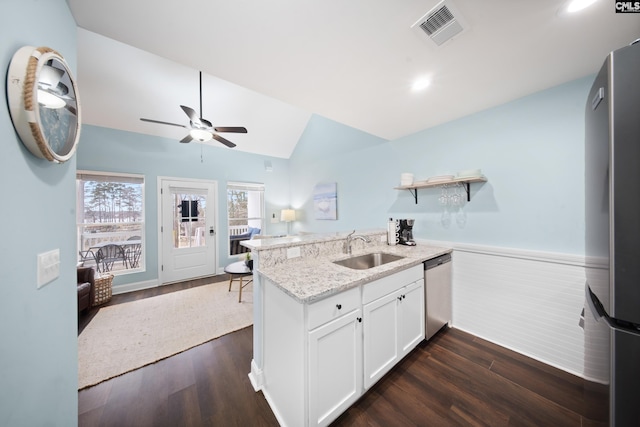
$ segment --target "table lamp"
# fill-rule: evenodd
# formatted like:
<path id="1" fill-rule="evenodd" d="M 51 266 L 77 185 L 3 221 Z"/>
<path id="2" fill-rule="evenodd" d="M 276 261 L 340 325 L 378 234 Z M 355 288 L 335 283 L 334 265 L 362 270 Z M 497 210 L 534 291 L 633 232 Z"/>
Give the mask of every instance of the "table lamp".
<path id="1" fill-rule="evenodd" d="M 290 234 L 289 230 L 290 224 L 290 222 L 295 221 L 295 210 L 291 209 L 283 209 L 281 212 L 280 220 L 284 222 L 287 222 L 287 232 L 288 236 Z"/>

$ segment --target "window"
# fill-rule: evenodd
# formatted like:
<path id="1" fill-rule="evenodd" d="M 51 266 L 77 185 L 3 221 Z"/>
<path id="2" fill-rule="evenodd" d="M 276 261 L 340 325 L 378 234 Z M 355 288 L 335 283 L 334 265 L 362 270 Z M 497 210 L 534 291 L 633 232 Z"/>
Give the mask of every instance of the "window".
<path id="1" fill-rule="evenodd" d="M 228 227 L 229 243 L 229 255 L 235 255 L 250 251 L 238 243 L 243 240 L 249 240 L 256 234 L 263 234 L 264 224 L 264 184 L 236 183 L 228 183 L 227 190 Z"/>
<path id="2" fill-rule="evenodd" d="M 98 273 L 111 273 L 115 275 L 144 270 L 145 251 L 144 238 L 144 177 L 139 175 L 93 172 L 77 172 L 76 180 L 77 198 L 77 243 L 79 259 L 86 266 L 95 266 Z"/>
<path id="3" fill-rule="evenodd" d="M 201 247 L 206 246 L 205 231 L 206 227 L 207 197 L 206 191 L 180 189 L 178 190 L 171 190 L 171 194 L 173 205 L 173 245 L 174 249 L 184 248 Z"/>

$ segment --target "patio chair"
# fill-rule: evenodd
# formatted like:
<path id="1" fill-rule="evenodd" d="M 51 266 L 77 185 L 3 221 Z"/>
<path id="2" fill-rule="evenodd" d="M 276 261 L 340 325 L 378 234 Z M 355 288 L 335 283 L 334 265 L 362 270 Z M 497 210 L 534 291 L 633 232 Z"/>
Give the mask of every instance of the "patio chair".
<path id="1" fill-rule="evenodd" d="M 95 260 L 95 256 L 94 252 L 90 249 L 86 250 L 80 250 L 79 252 L 80 260 L 84 265 L 84 262 L 89 261 Z"/>
<path id="2" fill-rule="evenodd" d="M 127 268 L 127 258 L 124 250 L 121 246 L 113 244 L 108 244 L 98 249 L 98 250 L 95 254 L 97 268 L 98 272 L 109 272 L 113 267 L 114 263 L 121 260 L 125 268 Z"/>
<path id="3" fill-rule="evenodd" d="M 127 258 L 130 268 L 136 268 L 139 266 L 139 262 L 141 254 L 141 244 L 139 243 L 137 244 L 130 244 L 126 245 L 125 254 Z M 132 236 L 127 239 L 127 241 L 140 241 L 142 236 Z"/>
<path id="4" fill-rule="evenodd" d="M 139 262 L 141 254 L 141 244 L 138 244 L 132 245 L 128 245 L 125 252 L 130 268 L 136 268 L 139 266 Z"/>

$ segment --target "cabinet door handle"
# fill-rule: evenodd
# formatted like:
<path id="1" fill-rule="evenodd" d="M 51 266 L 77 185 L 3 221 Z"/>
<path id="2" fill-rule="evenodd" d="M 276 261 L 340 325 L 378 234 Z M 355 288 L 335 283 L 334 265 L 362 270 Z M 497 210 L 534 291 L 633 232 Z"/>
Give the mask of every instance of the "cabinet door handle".
<path id="1" fill-rule="evenodd" d="M 358 322 L 362 323 L 360 322 L 362 322 L 362 318 L 360 317 L 357 318 Z"/>
<path id="2" fill-rule="evenodd" d="M 342 306 L 341 304 L 336 304 L 336 308 L 339 310 L 341 310 Z"/>
<path id="3" fill-rule="evenodd" d="M 402 300 L 402 296 L 398 296 L 397 298 L 400 302 Z"/>

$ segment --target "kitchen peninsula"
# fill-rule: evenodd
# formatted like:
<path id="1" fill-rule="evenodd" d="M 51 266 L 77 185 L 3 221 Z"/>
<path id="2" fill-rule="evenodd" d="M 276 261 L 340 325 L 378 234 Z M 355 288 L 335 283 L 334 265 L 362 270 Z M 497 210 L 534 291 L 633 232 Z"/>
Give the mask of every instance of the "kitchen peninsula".
<path id="1" fill-rule="evenodd" d="M 245 241 L 241 244 L 251 249 L 254 263 L 254 355 L 249 376 L 255 389 L 262 390 L 281 426 L 303 426 L 328 425 L 353 403 L 425 337 L 423 261 L 452 251 L 446 248 L 423 246 L 387 246 L 385 230 L 357 232 L 363 238 L 350 240 L 352 255 L 347 254 L 347 232 Z M 393 260 L 367 269 L 353 269 L 334 262 L 371 253 L 391 254 Z"/>

